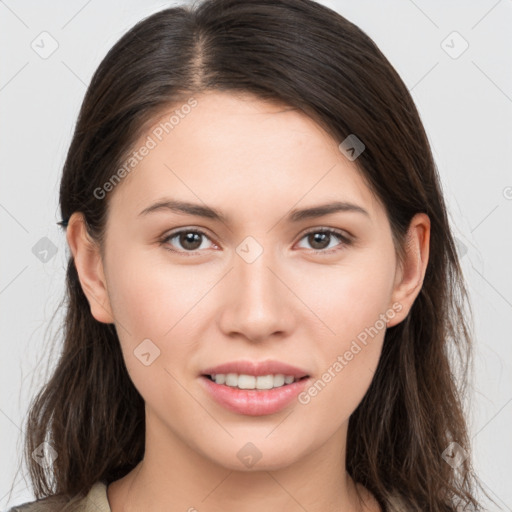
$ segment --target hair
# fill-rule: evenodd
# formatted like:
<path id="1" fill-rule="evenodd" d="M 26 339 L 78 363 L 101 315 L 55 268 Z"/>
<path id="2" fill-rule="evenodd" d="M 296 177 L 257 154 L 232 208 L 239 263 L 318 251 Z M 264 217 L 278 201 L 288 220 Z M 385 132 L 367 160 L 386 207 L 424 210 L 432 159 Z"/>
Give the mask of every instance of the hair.
<path id="1" fill-rule="evenodd" d="M 455 470 L 441 456 L 452 441 L 469 451 L 469 442 L 464 413 L 464 402 L 471 362 L 470 304 L 449 224 L 438 173 L 421 119 L 406 85 L 369 36 L 335 11 L 309 0 L 207 0 L 196 4 L 165 9 L 138 22 L 112 47 L 95 72 L 85 96 L 64 165 L 60 188 L 60 208 L 64 224 L 74 211 L 83 213 L 89 235 L 103 248 L 109 198 L 98 199 L 93 191 L 107 182 L 124 161 L 147 126 L 169 107 L 204 91 L 248 92 L 263 100 L 275 101 L 306 113 L 339 142 L 354 133 L 366 147 L 355 163 L 364 180 L 386 208 L 399 261 L 404 258 L 407 230 L 414 214 L 424 212 L 431 220 L 430 254 L 423 285 L 406 319 L 386 331 L 380 360 L 370 387 L 349 421 L 345 467 L 352 478 L 370 490 L 381 504 L 398 493 L 410 510 L 435 511 L 481 510 L 475 493 L 478 483 L 469 457 Z M 145 404 L 128 375 L 114 325 L 97 322 L 92 315 L 71 255 L 67 263 L 65 312 L 62 351 L 50 379 L 31 402 L 27 416 L 24 452 L 36 497 L 84 495 L 96 481 L 112 482 L 124 476 L 142 460 L 145 447 Z M 59 453 L 49 471 L 38 464 L 30 455 L 45 440 Z"/>

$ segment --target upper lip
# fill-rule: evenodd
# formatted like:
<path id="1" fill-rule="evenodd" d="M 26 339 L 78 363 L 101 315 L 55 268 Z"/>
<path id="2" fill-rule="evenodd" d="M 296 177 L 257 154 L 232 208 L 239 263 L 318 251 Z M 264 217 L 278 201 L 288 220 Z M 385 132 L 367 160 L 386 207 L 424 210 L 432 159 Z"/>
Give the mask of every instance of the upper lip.
<path id="1" fill-rule="evenodd" d="M 297 379 L 308 376 L 308 372 L 297 367 L 286 363 L 274 360 L 269 360 L 258 362 L 242 360 L 224 363 L 213 367 L 210 367 L 202 371 L 202 375 L 212 375 L 233 373 L 250 375 L 255 376 L 261 376 L 273 374 L 282 374 L 286 376 L 290 375 Z"/>

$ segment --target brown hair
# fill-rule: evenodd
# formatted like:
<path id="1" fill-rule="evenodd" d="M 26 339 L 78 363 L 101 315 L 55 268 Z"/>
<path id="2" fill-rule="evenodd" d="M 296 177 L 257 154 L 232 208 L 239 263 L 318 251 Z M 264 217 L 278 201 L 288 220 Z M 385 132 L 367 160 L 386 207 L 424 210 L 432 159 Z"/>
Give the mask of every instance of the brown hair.
<path id="1" fill-rule="evenodd" d="M 462 406 L 470 359 L 469 302 L 448 220 L 438 174 L 420 117 L 405 84 L 371 39 L 361 30 L 333 10 L 309 0 L 206 0 L 191 7 L 167 8 L 140 21 L 113 46 L 95 72 L 84 99 L 63 170 L 60 192 L 61 217 L 67 220 L 74 211 L 83 212 L 90 235 L 102 245 L 109 200 L 98 199 L 94 193 L 119 168 L 148 123 L 168 106 L 207 89 L 247 92 L 297 108 L 313 118 L 339 142 L 354 133 L 367 147 L 355 162 L 366 181 L 386 208 L 399 256 L 403 256 L 405 237 L 412 216 L 421 211 L 431 220 L 430 255 L 423 286 L 406 319 L 386 332 L 381 358 L 371 386 L 349 421 L 346 467 L 353 479 L 368 488 L 382 504 L 393 494 L 401 495 L 409 510 L 454 511 L 462 504 L 480 510 L 475 494 L 476 480 L 468 457 L 455 471 L 441 455 L 453 440 L 469 452 L 469 441 Z M 98 479 L 109 483 L 124 476 L 144 457 L 145 403 L 128 376 L 114 325 L 97 322 L 92 316 L 71 256 L 67 268 L 67 294 L 63 349 L 52 377 L 32 401 L 27 421 L 25 455 L 36 497 L 85 494 Z M 48 472 L 30 457 L 36 447 L 48 440 L 59 455 Z"/>

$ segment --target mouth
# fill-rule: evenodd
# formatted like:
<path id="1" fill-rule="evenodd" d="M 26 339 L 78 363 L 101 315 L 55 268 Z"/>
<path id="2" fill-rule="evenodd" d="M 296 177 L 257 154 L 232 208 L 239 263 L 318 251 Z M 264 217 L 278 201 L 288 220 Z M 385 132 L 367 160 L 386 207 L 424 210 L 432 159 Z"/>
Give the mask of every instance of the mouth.
<path id="1" fill-rule="evenodd" d="M 297 376 L 278 374 L 261 375 L 257 376 L 242 374 L 216 374 L 208 373 L 200 375 L 200 381 L 205 392 L 218 404 L 233 413 L 246 416 L 261 416 L 275 414 L 292 405 L 299 393 L 303 392 L 311 379 L 310 375 Z"/>
<path id="2" fill-rule="evenodd" d="M 309 378 L 308 374 L 301 377 L 296 377 L 292 375 L 276 374 L 271 374 L 257 376 L 245 374 L 237 374 L 233 373 L 223 374 L 202 374 L 203 377 L 217 384 L 242 390 L 266 391 L 272 389 L 284 387 Z"/>

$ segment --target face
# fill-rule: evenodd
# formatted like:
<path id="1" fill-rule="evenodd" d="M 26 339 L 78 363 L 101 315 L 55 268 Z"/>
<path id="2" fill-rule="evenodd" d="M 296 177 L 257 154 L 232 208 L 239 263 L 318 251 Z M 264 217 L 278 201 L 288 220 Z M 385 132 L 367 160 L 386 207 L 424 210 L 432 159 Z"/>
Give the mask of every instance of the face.
<path id="1" fill-rule="evenodd" d="M 87 286 L 91 309 L 98 321 L 114 321 L 130 377 L 146 403 L 147 438 L 185 447 L 204 459 L 227 468 L 249 469 L 241 454 L 252 451 L 260 458 L 257 469 L 287 466 L 317 449 L 335 434 L 345 431 L 349 417 L 366 393 L 379 360 L 385 329 L 404 319 L 421 284 L 422 270 L 408 272 L 408 286 L 397 263 L 389 222 L 382 204 L 371 193 L 355 164 L 340 153 L 339 144 L 303 113 L 247 95 L 211 92 L 194 96 L 196 106 L 182 110 L 171 130 L 155 131 L 179 106 L 174 106 L 142 136 L 135 149 L 154 142 L 132 171 L 105 198 L 110 204 L 100 276 L 106 288 Z M 270 391 L 242 391 L 216 394 L 212 389 L 227 388 L 204 377 L 207 369 L 229 362 L 264 362 L 270 360 L 294 366 L 308 376 L 300 382 Z M 170 201 L 190 203 L 199 207 L 189 213 L 161 205 Z M 344 202 L 346 207 L 315 215 L 310 208 Z M 214 209 L 220 217 L 201 215 L 199 208 Z M 253 396 L 265 392 L 270 403 Z"/>

